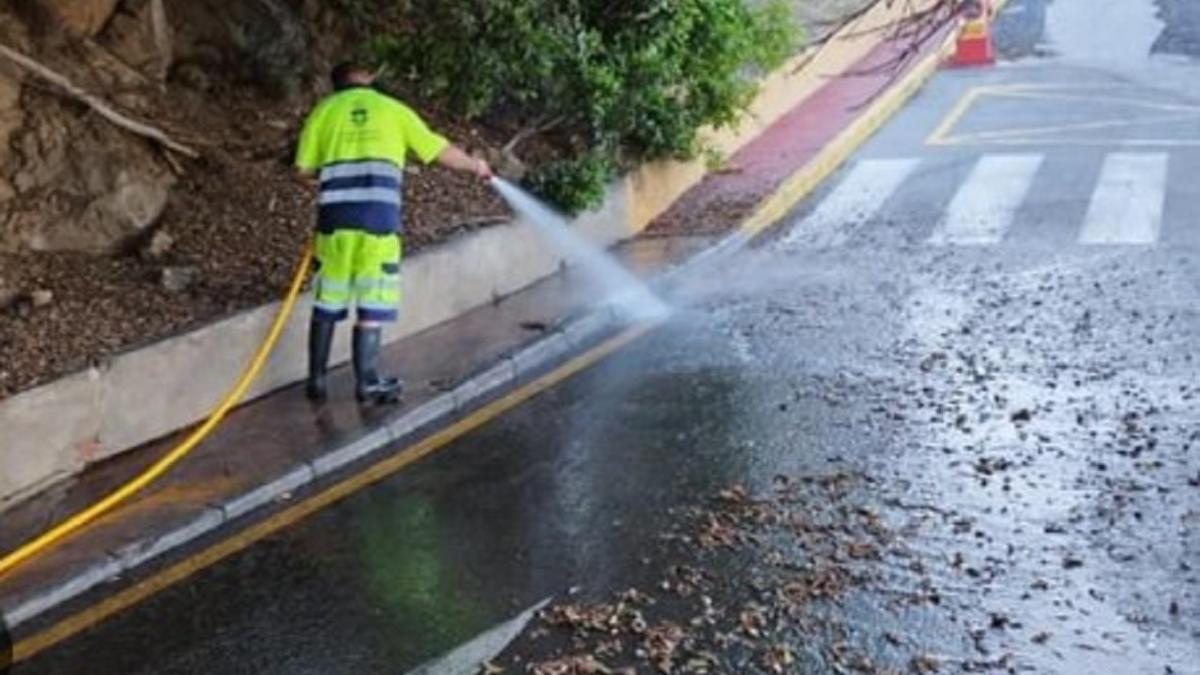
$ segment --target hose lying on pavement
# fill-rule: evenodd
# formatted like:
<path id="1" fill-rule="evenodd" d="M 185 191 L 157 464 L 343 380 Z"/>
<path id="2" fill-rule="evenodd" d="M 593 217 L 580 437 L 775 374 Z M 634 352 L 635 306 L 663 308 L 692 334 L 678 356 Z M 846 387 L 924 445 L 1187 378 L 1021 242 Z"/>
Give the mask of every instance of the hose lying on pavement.
<path id="1" fill-rule="evenodd" d="M 141 473 L 105 497 L 0 559 L 0 576 L 7 574 L 20 565 L 52 548 L 88 524 L 116 507 L 161 477 L 187 456 L 216 429 L 231 410 L 238 405 L 260 373 L 279 339 L 301 291 L 312 259 L 312 249 L 308 246 L 294 275 L 289 289 L 265 339 L 247 368 L 226 397 L 210 414 L 205 421 L 165 455 Z"/>

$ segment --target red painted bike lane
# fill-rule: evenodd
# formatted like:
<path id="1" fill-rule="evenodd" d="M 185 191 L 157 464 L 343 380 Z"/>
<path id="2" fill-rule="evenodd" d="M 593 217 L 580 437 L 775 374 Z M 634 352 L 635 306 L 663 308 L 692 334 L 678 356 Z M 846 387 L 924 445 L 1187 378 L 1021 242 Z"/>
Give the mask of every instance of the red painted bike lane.
<path id="1" fill-rule="evenodd" d="M 911 73 L 923 61 L 941 49 L 954 27 L 951 21 L 916 38 L 901 36 L 882 43 L 841 76 L 834 78 L 767 128 L 764 132 L 728 159 L 729 169 L 711 174 L 688 191 L 652 223 L 647 232 L 656 235 L 710 235 L 732 231 L 770 197 L 792 176 L 817 159 L 822 151 L 836 140 L 862 116 L 869 114 L 872 103 Z"/>

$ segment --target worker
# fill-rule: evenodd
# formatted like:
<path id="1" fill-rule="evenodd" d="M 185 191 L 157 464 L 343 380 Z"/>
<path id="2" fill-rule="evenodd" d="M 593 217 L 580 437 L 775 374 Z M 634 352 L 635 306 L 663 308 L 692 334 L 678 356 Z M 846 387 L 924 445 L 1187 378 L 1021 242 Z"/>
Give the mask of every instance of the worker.
<path id="1" fill-rule="evenodd" d="M 402 186 L 406 159 L 410 152 L 422 161 L 474 174 L 483 180 L 491 180 L 492 170 L 485 161 L 473 157 L 427 127 L 419 115 L 403 103 L 374 89 L 375 74 L 361 64 L 347 61 L 332 70 L 333 93 L 318 104 L 305 121 L 294 164 L 309 183 L 319 183 L 318 218 L 315 244 L 316 278 L 309 339 L 309 373 L 306 390 L 309 399 L 320 402 L 327 397 L 326 369 L 337 322 L 346 319 L 353 304 L 357 314 L 352 346 L 357 400 L 382 405 L 399 401 L 404 386 L 399 378 L 380 375 L 378 367 L 383 325 L 398 320 L 401 296 L 402 218 Z"/>

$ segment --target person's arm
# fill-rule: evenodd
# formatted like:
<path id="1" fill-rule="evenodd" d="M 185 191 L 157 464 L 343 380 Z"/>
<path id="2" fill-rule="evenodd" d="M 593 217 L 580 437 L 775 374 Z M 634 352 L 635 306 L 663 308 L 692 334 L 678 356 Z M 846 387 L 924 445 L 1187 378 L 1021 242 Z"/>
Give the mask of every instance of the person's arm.
<path id="1" fill-rule="evenodd" d="M 483 180 L 490 180 L 493 176 L 492 170 L 486 161 L 473 157 L 441 135 L 433 132 L 417 114 L 406 106 L 397 102 L 397 110 L 401 129 L 412 152 L 423 162 L 429 164 L 434 162 L 451 169 L 474 174 Z"/>
<path id="2" fill-rule="evenodd" d="M 493 176 L 493 171 L 485 160 L 473 157 L 455 145 L 451 144 L 446 147 L 437 158 L 437 162 L 441 165 L 455 170 L 472 173 L 484 180 L 490 180 Z"/>

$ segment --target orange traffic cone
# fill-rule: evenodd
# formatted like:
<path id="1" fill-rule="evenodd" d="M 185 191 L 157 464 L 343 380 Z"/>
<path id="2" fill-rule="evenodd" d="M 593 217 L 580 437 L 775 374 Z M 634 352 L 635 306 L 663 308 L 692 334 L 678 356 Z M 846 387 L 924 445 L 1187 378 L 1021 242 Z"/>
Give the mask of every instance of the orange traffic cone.
<path id="1" fill-rule="evenodd" d="M 963 25 L 959 35 L 955 54 L 952 62 L 955 66 L 964 67 L 991 65 L 995 63 L 994 47 L 990 32 L 991 9 L 986 0 L 970 0 L 963 5 Z"/>

